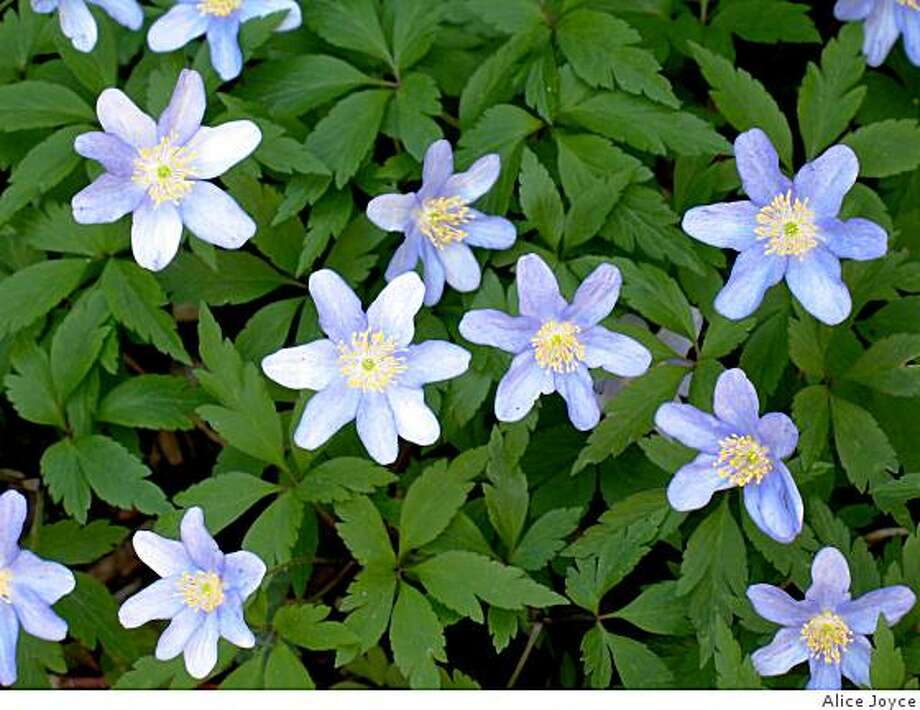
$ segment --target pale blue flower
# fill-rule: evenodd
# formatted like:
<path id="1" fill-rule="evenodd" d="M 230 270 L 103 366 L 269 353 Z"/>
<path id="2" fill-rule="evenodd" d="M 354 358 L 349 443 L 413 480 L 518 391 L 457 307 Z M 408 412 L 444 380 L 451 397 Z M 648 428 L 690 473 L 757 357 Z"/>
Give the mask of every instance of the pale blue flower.
<path id="1" fill-rule="evenodd" d="M 663 433 L 700 452 L 695 459 L 678 470 L 669 485 L 667 495 L 671 506 L 677 511 L 688 511 L 705 507 L 715 492 L 741 486 L 744 491 L 744 502 L 749 514 L 759 529 L 780 543 L 790 543 L 801 532 L 803 517 L 802 500 L 791 474 L 782 461 L 794 452 L 798 439 L 798 430 L 789 417 L 781 413 L 769 413 L 760 418 L 758 395 L 742 369 L 731 369 L 722 373 L 717 380 L 713 397 L 714 416 L 687 404 L 667 403 L 660 406 L 655 415 L 655 424 Z"/>
<path id="2" fill-rule="evenodd" d="M 265 563 L 254 553 L 242 551 L 224 555 L 206 528 L 202 510 L 194 506 L 185 513 L 180 526 L 180 542 L 164 538 L 150 531 L 137 531 L 133 538 L 134 551 L 142 561 L 162 578 L 125 601 L 117 615 L 124 628 L 136 628 L 152 620 L 171 620 L 160 637 L 154 654 L 158 660 L 168 661 L 183 653 L 187 672 L 196 679 L 205 678 L 217 663 L 218 642 L 221 637 L 240 648 L 252 648 L 256 641 L 244 618 L 243 603 L 259 588 L 266 571 Z"/>
<path id="3" fill-rule="evenodd" d="M 842 145 L 832 147 L 816 159 L 802 167 L 792 181 L 781 173 L 777 154 L 766 134 L 758 128 L 739 134 L 735 144 L 735 155 L 744 190 L 751 200 L 715 204 L 691 209 L 685 214 L 682 226 L 685 232 L 702 242 L 739 251 L 728 281 L 715 300 L 715 309 L 727 318 L 742 319 L 753 313 L 760 304 L 767 289 L 785 278 L 791 292 L 815 318 L 832 326 L 848 318 L 852 307 L 850 295 L 841 277 L 840 258 L 871 260 L 884 255 L 887 248 L 887 235 L 883 228 L 869 220 L 858 218 L 842 221 L 838 217 L 843 199 L 855 182 L 859 169 L 857 157 L 849 147 Z"/>
<path id="4" fill-rule="evenodd" d="M 284 18 L 274 31 L 281 32 L 296 29 L 302 24 L 300 4 L 295 0 L 179 0 L 176 4 L 152 25 L 148 34 L 148 46 L 155 52 L 171 52 L 184 46 L 190 41 L 205 33 L 210 49 L 211 64 L 222 80 L 228 81 L 240 75 L 242 69 L 243 59 L 238 40 L 240 25 L 247 20 L 286 11 Z"/>
<path id="5" fill-rule="evenodd" d="M 794 599 L 780 588 L 765 583 L 748 587 L 747 595 L 759 616 L 782 626 L 771 643 L 755 652 L 751 658 L 759 675 L 772 676 L 784 674 L 792 667 L 808 660 L 811 676 L 806 688 L 816 690 L 835 690 L 841 688 L 841 674 L 859 686 L 870 687 L 870 665 L 872 649 L 867 637 L 875 631 L 879 616 L 883 617 L 888 625 L 894 625 L 913 607 L 916 597 L 908 587 L 901 585 L 887 587 L 870 592 L 856 599 L 850 597 L 850 574 L 846 560 L 836 548 L 826 546 L 815 555 L 812 567 L 812 584 L 801 601 Z"/>
<path id="6" fill-rule="evenodd" d="M 16 491 L 8 491 L 0 497 L 0 685 L 10 686 L 17 680 L 16 652 L 20 625 L 29 634 L 48 641 L 62 641 L 67 633 L 68 624 L 51 609 L 51 605 L 75 589 L 74 575 L 63 565 L 43 560 L 30 552 L 19 548 L 18 543 L 27 515 L 26 498 Z"/>
<path id="7" fill-rule="evenodd" d="M 85 53 L 91 52 L 96 45 L 98 33 L 97 25 L 87 4 L 92 4 L 101 8 L 117 23 L 132 30 L 139 30 L 143 23 L 143 12 L 137 0 L 31 0 L 31 8 L 38 13 L 52 13 L 57 9 L 62 32 L 71 42 L 74 48 Z"/>
<path id="8" fill-rule="evenodd" d="M 470 246 L 502 250 L 512 246 L 516 238 L 516 231 L 512 223 L 504 218 L 486 215 L 469 206 L 491 189 L 500 174 L 500 157 L 496 154 L 489 154 L 477 160 L 466 172 L 454 173 L 453 152 L 447 140 L 438 140 L 429 147 L 424 158 L 422 184 L 417 193 L 381 195 L 371 200 L 367 208 L 367 218 L 383 230 L 404 232 L 405 238 L 390 261 L 385 275 L 387 280 L 414 269 L 420 258 L 424 266 L 425 305 L 434 306 L 442 297 L 445 281 L 459 292 L 471 292 L 479 287 L 481 276 L 480 266 Z"/>
<path id="9" fill-rule="evenodd" d="M 647 371 L 652 359 L 648 350 L 632 338 L 610 331 L 599 324 L 613 309 L 620 291 L 621 277 L 619 270 L 611 264 L 601 264 L 579 286 L 570 305 L 562 296 L 554 274 L 539 256 L 530 253 L 517 260 L 516 277 L 520 316 L 514 317 L 494 309 L 474 310 L 464 315 L 459 326 L 460 333 L 470 342 L 499 348 L 514 355 L 511 366 L 498 385 L 494 407 L 496 418 L 506 422 L 518 421 L 526 416 L 540 396 L 558 391 L 566 402 L 570 421 L 579 430 L 590 430 L 599 422 L 600 412 L 589 368 L 599 368 L 623 377 L 635 377 Z"/>
<path id="10" fill-rule="evenodd" d="M 288 388 L 318 390 L 308 402 L 294 436 L 295 444 L 306 449 L 317 449 L 348 422 L 356 420 L 358 435 L 372 458 L 382 465 L 392 464 L 397 458 L 399 437 L 420 445 L 432 445 L 440 435 L 439 421 L 425 403 L 423 385 L 456 377 L 467 370 L 470 358 L 468 351 L 447 341 L 432 340 L 412 345 L 415 316 L 423 302 L 424 286 L 416 273 L 407 273 L 394 279 L 384 288 L 365 313 L 357 296 L 335 272 L 325 269 L 311 274 L 309 288 L 319 315 L 319 323 L 327 338 L 279 351 L 264 358 L 261 367 L 269 378 Z"/>
<path id="11" fill-rule="evenodd" d="M 877 67 L 883 63 L 900 35 L 903 35 L 905 51 L 912 64 L 920 67 L 920 2 L 916 0 L 838 0 L 834 8 L 835 17 L 842 21 L 863 21 L 864 37 L 863 52 L 869 66 Z"/>
<path id="12" fill-rule="evenodd" d="M 129 213 L 133 214 L 131 241 L 134 258 L 141 267 L 156 271 L 163 269 L 171 262 L 178 250 L 184 225 L 201 240 L 229 249 L 239 248 L 256 233 L 256 225 L 231 196 L 208 180 L 217 177 L 253 152 L 261 140 L 261 132 L 254 122 L 246 120 L 231 121 L 212 128 L 200 125 L 207 105 L 201 74 L 191 70 L 182 70 L 169 105 L 156 122 L 145 114 L 122 92 L 116 89 L 105 89 L 97 100 L 97 113 L 104 132 L 85 133 L 77 137 L 74 148 L 80 155 L 100 162 L 106 171 L 71 200 L 74 220 L 82 224 L 111 223 Z"/>

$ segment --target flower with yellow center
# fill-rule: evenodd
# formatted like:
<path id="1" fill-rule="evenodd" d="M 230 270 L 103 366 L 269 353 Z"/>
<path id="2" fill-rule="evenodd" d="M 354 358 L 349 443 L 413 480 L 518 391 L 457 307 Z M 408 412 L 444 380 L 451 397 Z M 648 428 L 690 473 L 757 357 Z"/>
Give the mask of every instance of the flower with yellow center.
<path id="1" fill-rule="evenodd" d="M 203 15 L 209 15 L 219 17 L 227 17 L 242 6 L 242 0 L 203 0 L 197 4 L 198 11 Z"/>
<path id="2" fill-rule="evenodd" d="M 897 0 L 898 4 L 912 10 L 920 10 L 920 1 L 916 0 Z"/>
<path id="3" fill-rule="evenodd" d="M 826 664 L 841 663 L 842 653 L 853 640 L 853 635 L 845 621 L 838 615 L 830 611 L 824 611 L 809 620 L 801 629 L 801 635 L 809 650 L 810 655 L 816 659 L 822 658 Z"/>
<path id="4" fill-rule="evenodd" d="M 784 194 L 778 195 L 767 205 L 760 210 L 756 217 L 759 226 L 754 230 L 760 239 L 769 240 L 764 253 L 782 256 L 795 256 L 802 257 L 817 245 L 816 235 L 818 230 L 814 221 L 814 213 L 808 206 L 807 198 L 803 201 L 797 197 L 793 200 L 791 190 Z"/>
<path id="5" fill-rule="evenodd" d="M 397 376 L 407 370 L 406 359 L 401 355 L 403 351 L 393 338 L 389 338 L 381 331 L 368 330 L 352 333 L 350 344 L 338 343 L 340 372 L 346 377 L 348 386 L 366 391 L 383 392 Z"/>
<path id="6" fill-rule="evenodd" d="M 12 574 L 10 570 L 6 569 L 0 569 L 0 602 L 4 602 L 8 604 L 12 604 L 11 590 L 12 592 Z"/>
<path id="7" fill-rule="evenodd" d="M 199 572 L 193 574 L 187 572 L 182 575 L 177 585 L 185 603 L 188 607 L 210 613 L 217 609 L 224 601 L 224 587 L 221 578 L 214 572 Z"/>
<path id="8" fill-rule="evenodd" d="M 439 250 L 453 243 L 462 241 L 468 234 L 461 226 L 471 221 L 472 216 L 469 209 L 460 197 L 435 197 L 424 200 L 421 207 L 416 214 L 416 222 L 419 229 L 431 242 Z"/>
<path id="9" fill-rule="evenodd" d="M 191 172 L 189 164 L 195 156 L 184 147 L 173 145 L 173 136 L 164 136 L 158 145 L 150 148 L 139 148 L 134 163 L 134 172 L 132 178 L 135 183 L 146 188 L 151 199 L 158 205 L 168 200 L 178 204 L 191 190 L 194 182 L 189 179 Z"/>
<path id="10" fill-rule="evenodd" d="M 774 468 L 766 447 L 759 443 L 753 436 L 733 434 L 719 441 L 720 447 L 718 458 L 713 464 L 720 477 L 727 478 L 736 486 L 743 486 L 751 482 L 758 484 Z"/>
<path id="11" fill-rule="evenodd" d="M 532 338 L 531 342 L 535 352 L 535 358 L 540 367 L 559 373 L 574 371 L 585 356 L 585 348 L 578 338 L 580 327 L 570 322 L 550 320 L 545 322 Z"/>

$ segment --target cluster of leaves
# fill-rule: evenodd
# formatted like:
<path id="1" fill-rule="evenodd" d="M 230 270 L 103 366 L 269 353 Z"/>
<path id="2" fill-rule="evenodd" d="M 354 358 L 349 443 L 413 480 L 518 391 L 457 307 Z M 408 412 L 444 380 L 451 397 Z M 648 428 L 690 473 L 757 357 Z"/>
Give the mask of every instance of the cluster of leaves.
<path id="1" fill-rule="evenodd" d="M 240 81 L 221 86 L 200 43 L 160 56 L 99 12 L 100 40 L 92 55 L 79 54 L 62 38 L 54 17 L 34 15 L 23 0 L 0 20 L 0 170 L 8 175 L 0 206 L 0 479 L 30 492 L 35 516 L 24 544 L 79 570 L 76 591 L 57 606 L 71 626 L 66 645 L 21 639 L 19 686 L 193 687 L 180 662 L 153 659 L 154 630 L 121 630 L 116 605 L 145 580 L 127 542 L 130 531 L 147 526 L 174 535 L 183 508 L 203 506 L 210 529 L 265 559 L 268 579 L 246 612 L 259 640 L 251 652 L 224 645 L 211 682 L 226 688 L 391 687 L 760 687 L 748 656 L 776 629 L 755 615 L 743 592 L 749 583 L 768 582 L 805 589 L 814 550 L 833 544 L 850 559 L 854 595 L 893 582 L 920 588 L 920 537 L 913 516 L 920 491 L 920 204 L 920 75 L 897 49 L 881 70 L 866 71 L 860 26 L 840 27 L 825 9 L 785 0 L 303 0 L 304 28 L 273 35 L 276 17 L 246 23 L 241 37 L 247 64 Z M 625 308 L 642 315 L 647 328 L 616 314 L 605 324 L 642 340 L 655 355 L 655 365 L 612 400 L 600 425 L 587 436 L 570 428 L 559 398 L 546 398 L 523 423 L 496 427 L 490 403 L 507 358 L 477 347 L 468 374 L 425 392 L 442 423 L 442 440 L 425 450 L 406 445 L 390 470 L 370 463 L 350 426 L 315 453 L 293 448 L 290 437 L 307 397 L 274 386 L 259 373 L 258 360 L 282 346 L 318 338 L 317 314 L 304 288 L 306 274 L 321 266 L 336 270 L 368 300 L 379 292 L 397 238 L 375 229 L 362 214 L 368 197 L 417 183 L 426 145 L 443 135 L 457 144 L 460 167 L 489 151 L 501 154 L 502 175 L 482 210 L 514 219 L 519 241 L 510 251 L 485 253 L 483 286 L 475 295 L 451 293 L 419 317 L 419 336 L 460 339 L 456 323 L 468 308 L 514 307 L 513 263 L 522 253 L 537 252 L 552 265 L 567 294 L 600 261 L 613 261 L 623 272 Z M 185 65 L 203 72 L 210 92 L 209 125 L 244 116 L 259 123 L 265 139 L 253 156 L 224 177 L 224 184 L 258 223 L 258 234 L 242 252 L 219 251 L 191 236 L 176 262 L 158 275 L 139 269 L 130 258 L 127 220 L 108 226 L 75 225 L 67 203 L 95 169 L 72 152 L 73 137 L 94 127 L 94 98 L 105 86 L 120 86 L 150 113 L 160 112 Z M 859 154 L 862 180 L 845 202 L 845 214 L 873 218 L 891 234 L 887 257 L 844 267 L 855 315 L 835 329 L 817 323 L 778 286 L 752 318 L 730 323 L 711 309 L 728 267 L 725 254 L 683 236 L 678 216 L 691 206 L 727 199 L 739 188 L 728 138 L 755 125 L 769 133 L 787 170 L 840 141 Z M 688 401 L 707 409 L 717 374 L 740 362 L 770 410 L 791 412 L 802 434 L 791 468 L 806 501 L 806 528 L 792 545 L 778 545 L 758 531 L 729 494 L 690 516 L 669 510 L 663 488 L 690 452 L 652 432 L 652 415 L 692 373 Z M 874 687 L 917 687 L 920 659 L 917 609 L 893 632 L 879 631 L 872 671 Z M 653 336 L 664 327 L 693 342 L 685 359 Z M 801 688 L 802 669 L 768 685 Z M 705 316 L 701 334 L 694 326 L 692 307 Z"/>

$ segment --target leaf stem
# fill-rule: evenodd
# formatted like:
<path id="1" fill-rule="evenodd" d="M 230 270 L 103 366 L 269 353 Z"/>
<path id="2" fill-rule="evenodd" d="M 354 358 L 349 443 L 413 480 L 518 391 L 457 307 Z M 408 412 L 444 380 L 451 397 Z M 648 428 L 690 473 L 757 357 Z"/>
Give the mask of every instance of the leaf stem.
<path id="1" fill-rule="evenodd" d="M 522 654 L 506 686 L 507 690 L 513 688 L 517 681 L 530 655 L 543 628 L 543 621 L 534 624 Z"/>

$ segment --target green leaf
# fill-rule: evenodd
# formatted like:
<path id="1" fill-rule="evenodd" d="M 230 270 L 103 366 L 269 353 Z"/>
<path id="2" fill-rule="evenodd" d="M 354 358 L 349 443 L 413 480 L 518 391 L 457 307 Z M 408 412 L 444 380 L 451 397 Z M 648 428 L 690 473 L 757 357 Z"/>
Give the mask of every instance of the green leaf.
<path id="1" fill-rule="evenodd" d="M 608 633 L 606 640 L 613 656 L 615 667 L 625 688 L 630 689 L 653 689 L 671 686 L 674 680 L 672 673 L 662 660 L 643 644 L 633 639 Z"/>
<path id="2" fill-rule="evenodd" d="M 519 178 L 520 186 L 520 199 L 523 212 L 534 225 L 548 246 L 555 249 L 561 240 L 564 221 L 564 210 L 560 196 L 547 170 L 530 150 L 525 149 L 523 153 L 522 168 Z"/>
<path id="3" fill-rule="evenodd" d="M 315 688 L 315 684 L 298 656 L 286 645 L 282 643 L 274 646 L 270 652 L 265 666 L 264 677 L 265 688 L 275 690 L 302 690 Z"/>
<path id="4" fill-rule="evenodd" d="M 887 468 L 896 468 L 898 461 L 897 456 L 888 439 L 873 416 L 866 409 L 833 394 L 830 400 L 831 415 L 837 452 L 850 480 L 859 491 L 865 491 L 869 484 L 873 487 L 888 480 Z"/>
<path id="5" fill-rule="evenodd" d="M 760 82 L 743 70 L 735 68 L 729 60 L 691 42 L 689 47 L 711 88 L 710 95 L 717 108 L 729 123 L 740 132 L 756 127 L 760 128 L 767 133 L 785 165 L 792 166 L 792 134 L 788 122 L 776 102 Z"/>
<path id="6" fill-rule="evenodd" d="M 649 264 L 639 264 L 618 257 L 614 261 L 623 275 L 623 298 L 646 318 L 684 336 L 694 342 L 697 337 L 696 328 L 693 320 L 689 302 L 677 282 L 660 269 Z"/>
<path id="7" fill-rule="evenodd" d="M 760 678 L 753 666 L 750 657 L 743 657 L 741 647 L 733 637 L 730 629 L 723 621 L 719 620 L 715 628 L 716 637 L 715 644 L 715 662 L 718 688 L 724 690 L 749 690 L 762 688 Z"/>
<path id="8" fill-rule="evenodd" d="M 94 290 L 86 298 L 80 299 L 64 318 L 56 330 L 52 339 L 50 353 L 51 371 L 55 389 L 60 399 L 65 402 L 88 373 L 100 355 L 104 344 L 111 331 L 109 327 L 101 327 L 108 318 L 109 313 L 105 298 L 99 290 Z"/>
<path id="9" fill-rule="evenodd" d="M 773 43 L 782 42 L 820 42 L 820 37 L 811 19 L 807 15 L 810 5 L 780 0 L 772 0 L 766 10 L 769 14 L 769 21 L 764 21 L 764 9 L 763 0 L 736 0 L 732 3 L 720 3 L 718 12 L 712 23 L 713 27 L 730 31 L 751 42 Z"/>
<path id="10" fill-rule="evenodd" d="M 465 5 L 486 23 L 505 33 L 512 34 L 525 30 L 544 20 L 539 3 L 535 0 L 504 0 L 500 4 L 489 0 L 466 0 Z"/>
<path id="11" fill-rule="evenodd" d="M 920 359 L 920 335 L 908 334 L 899 334 L 876 341 L 850 368 L 844 375 L 845 379 L 853 380 L 876 390 L 900 397 L 915 397 L 920 395 L 920 365 L 912 362 Z"/>
<path id="12" fill-rule="evenodd" d="M 43 81 L 24 81 L 17 83 L 0 86 L 0 132 L 18 131 L 28 129 L 56 127 L 69 124 L 96 120 L 94 112 L 86 102 L 71 90 L 60 84 Z"/>
<path id="13" fill-rule="evenodd" d="M 272 624 L 275 630 L 287 641 L 313 651 L 335 650 L 342 647 L 359 644 L 359 640 L 349 628 L 340 622 L 326 620 L 330 612 L 329 608 L 323 605 L 305 604 L 284 606 L 275 614 Z"/>
<path id="14" fill-rule="evenodd" d="M 437 616 L 424 596 L 410 585 L 403 582 L 399 586 L 399 594 L 393 610 L 390 628 L 390 641 L 396 663 L 408 680 L 413 689 L 436 689 L 441 685 L 436 661 L 446 662 L 443 628 Z"/>
<path id="15" fill-rule="evenodd" d="M 41 527 L 35 551 L 40 557 L 57 561 L 66 565 L 76 565 L 89 564 L 109 553 L 123 541 L 129 532 L 127 528 L 113 525 L 106 520 L 95 520 L 84 526 L 72 520 L 63 520 L 56 523 Z"/>
<path id="16" fill-rule="evenodd" d="M 607 633 L 601 624 L 597 622 L 584 636 L 580 644 L 581 660 L 584 667 L 587 681 L 591 688 L 598 689 L 605 689 L 609 687 L 611 682 L 613 669 L 611 651 L 607 641 Z"/>
<path id="17" fill-rule="evenodd" d="M 742 348 L 741 359 L 741 366 L 751 379 L 758 391 L 766 394 L 774 392 L 789 362 L 788 352 L 794 348 L 791 342 L 793 328 L 790 322 L 787 311 L 783 309 L 771 315 L 758 324 Z"/>
<path id="18" fill-rule="evenodd" d="M 393 65 L 393 60 L 386 42 L 377 9 L 377 4 L 372 0 L 317 0 L 311 8 L 305 19 L 323 39 L 336 46 L 363 53 Z"/>
<path id="19" fill-rule="evenodd" d="M 303 519 L 304 505 L 291 491 L 287 491 L 276 498 L 261 514 L 249 530 L 243 540 L 242 547 L 256 554 L 269 566 L 283 565 L 291 561 L 294 549 L 297 543 Z"/>
<path id="20" fill-rule="evenodd" d="M 449 469 L 445 461 L 439 461 L 426 469 L 413 483 L 409 488 L 401 508 L 400 522 L 399 556 L 401 560 L 410 550 L 419 548 L 435 539 L 447 526 L 465 501 L 474 483 L 459 477 Z"/>
<path id="21" fill-rule="evenodd" d="M 389 106 L 384 127 L 385 132 L 403 141 L 408 151 L 417 161 L 421 162 L 429 145 L 442 137 L 442 130 L 433 118 L 441 113 L 440 91 L 436 83 L 430 76 L 420 73 L 411 73 L 402 78 L 396 91 L 394 100 Z M 417 5 L 419 0 L 410 0 Z"/>
<path id="22" fill-rule="evenodd" d="M 7 389 L 6 394 L 19 416 L 29 421 L 65 429 L 67 425 L 65 419 L 64 411 L 54 388 L 49 360 L 46 352 L 33 342 L 27 341 L 18 344 L 11 353 L 12 364 L 18 374 L 8 374 L 3 382 Z"/>
<path id="23" fill-rule="evenodd" d="M 349 457 L 340 457 L 322 464 L 308 471 L 298 485 L 297 494 L 303 501 L 328 503 L 346 500 L 356 493 L 365 494 L 373 493 L 376 488 L 390 484 L 396 480 L 395 476 L 385 468 L 365 459 Z"/>
<path id="24" fill-rule="evenodd" d="M 261 259 L 246 252 L 217 251 L 215 255 L 215 264 L 213 268 L 196 255 L 183 252 L 160 276 L 161 281 L 176 303 L 196 303 L 203 301 L 211 305 L 247 303 L 292 282 Z"/>
<path id="25" fill-rule="evenodd" d="M 380 513 L 371 501 L 366 496 L 356 496 L 348 500 L 336 503 L 335 512 L 342 522 L 336 523 L 336 530 L 352 554 L 362 565 L 367 566 L 373 563 L 395 567 L 396 558 Z"/>
<path id="26" fill-rule="evenodd" d="M 348 594 L 343 600 L 340 607 L 343 612 L 351 612 L 345 620 L 346 626 L 357 635 L 361 642 L 360 647 L 362 654 L 376 644 L 386 630 L 390 620 L 394 597 L 396 593 L 397 580 L 392 560 L 389 564 L 376 562 L 359 572 L 348 588 Z"/>
<path id="27" fill-rule="evenodd" d="M 175 496 L 175 502 L 184 508 L 200 506 L 204 511 L 210 533 L 216 534 L 236 520 L 247 510 L 260 500 L 269 495 L 280 490 L 278 486 L 246 473 L 230 472 L 207 479 L 188 488 Z"/>
<path id="28" fill-rule="evenodd" d="M 893 633 L 888 627 L 883 614 L 879 614 L 876 629 L 873 635 L 874 649 L 871 658 L 870 674 L 871 686 L 874 690 L 898 690 L 904 688 L 905 676 L 905 665 L 901 651 L 895 646 Z"/>
<path id="29" fill-rule="evenodd" d="M 920 164 L 920 124 L 914 120 L 903 119 L 882 121 L 865 126 L 846 136 L 842 142 L 852 148 L 859 157 L 860 177 L 879 178 L 915 170 Z"/>
<path id="30" fill-rule="evenodd" d="M 687 618 L 684 603 L 677 595 L 677 582 L 669 580 L 648 586 L 630 603 L 612 614 L 614 618 L 623 619 L 650 633 L 681 636 L 691 633 L 692 629 Z"/>
<path id="31" fill-rule="evenodd" d="M 195 409 L 202 401 L 202 395 L 193 388 L 185 378 L 166 375 L 137 375 L 122 382 L 108 392 L 99 405 L 98 420 L 124 426 L 162 430 L 191 429 L 194 425 L 191 417 Z"/>
<path id="32" fill-rule="evenodd" d="M 25 267 L 0 281 L 0 338 L 23 329 L 46 314 L 66 297 L 79 285 L 86 270 L 88 260 L 71 258 L 43 261 Z"/>
<path id="33" fill-rule="evenodd" d="M 534 522 L 521 539 L 508 559 L 511 564 L 526 570 L 537 570 L 549 563 L 565 545 L 565 538 L 577 528 L 583 511 L 579 508 L 557 508 L 546 513 Z"/>
<path id="34" fill-rule="evenodd" d="M 392 54 L 395 65 L 400 69 L 407 69 L 427 54 L 436 38 L 444 10 L 444 6 L 433 5 L 427 0 L 394 0 L 386 5 L 386 12 L 392 16 Z M 402 77 L 403 83 L 407 77 Z"/>
<path id="35" fill-rule="evenodd" d="M 826 387 L 819 385 L 814 385 L 798 391 L 794 397 L 792 412 L 799 431 L 798 447 L 803 464 L 808 467 L 817 462 L 826 448 L 830 429 L 830 394 Z"/>

